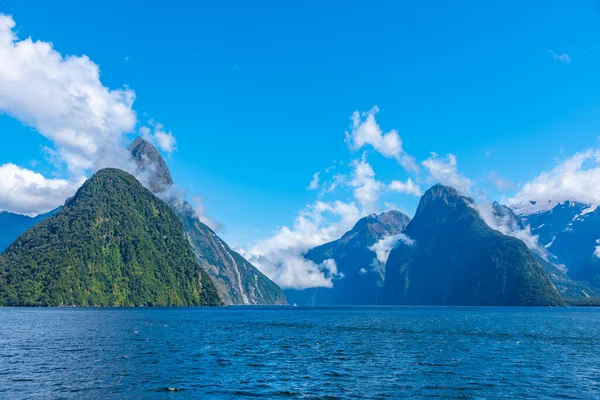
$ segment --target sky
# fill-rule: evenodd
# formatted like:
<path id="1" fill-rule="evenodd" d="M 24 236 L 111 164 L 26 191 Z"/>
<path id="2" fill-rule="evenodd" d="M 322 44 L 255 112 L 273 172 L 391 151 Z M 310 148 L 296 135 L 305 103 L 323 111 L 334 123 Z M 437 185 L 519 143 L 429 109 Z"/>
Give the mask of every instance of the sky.
<path id="1" fill-rule="evenodd" d="M 198 214 L 226 240 L 284 286 L 328 285 L 332 282 L 297 255 L 313 246 L 338 237 L 362 216 L 395 208 L 413 216 L 421 194 L 437 181 L 453 186 L 481 201 L 499 200 L 505 204 L 567 199 L 600 203 L 600 2 L 591 0 L 571 1 L 363 1 L 327 2 L 231 1 L 209 2 L 0 0 L 0 209 L 31 215 L 47 211 L 63 203 L 95 170 L 109 165 L 127 169 L 124 147 L 139 134 L 152 141 L 164 155 L 178 188 L 196 208 Z"/>

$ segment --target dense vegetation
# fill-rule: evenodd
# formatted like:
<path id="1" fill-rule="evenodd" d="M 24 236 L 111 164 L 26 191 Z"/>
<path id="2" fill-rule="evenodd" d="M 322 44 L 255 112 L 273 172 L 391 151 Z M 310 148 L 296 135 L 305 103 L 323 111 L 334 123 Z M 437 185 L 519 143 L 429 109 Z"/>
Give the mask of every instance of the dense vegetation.
<path id="1" fill-rule="evenodd" d="M 600 307 L 600 298 L 578 298 L 574 299 L 568 298 L 569 299 L 565 299 L 566 303 L 571 306 L 584 307 Z"/>
<path id="2" fill-rule="evenodd" d="M 13 243 L 0 258 L 0 306 L 154 306 L 217 305 L 220 301 L 215 287 L 209 276 L 199 267 L 185 238 L 182 225 L 168 205 L 144 188 L 133 176 L 117 169 L 104 169 L 95 174 L 57 214 L 29 230 Z"/>
<path id="3" fill-rule="evenodd" d="M 165 199 L 175 212 L 184 225 L 185 234 L 191 246 L 197 261 L 201 266 L 211 277 L 217 288 L 220 298 L 227 304 L 245 305 L 243 304 L 264 305 L 286 304 L 285 296 L 279 287 L 239 254 L 231 249 L 213 230 L 200 221 L 190 204 L 176 196 L 168 190 L 173 183 L 170 172 L 166 163 L 156 148 L 150 143 L 139 136 L 128 148 L 138 167 L 138 174 L 149 189 Z"/>
<path id="4" fill-rule="evenodd" d="M 401 244 L 391 252 L 388 260 L 384 293 L 386 302 L 392 304 L 438 305 L 559 305 L 564 303 L 548 276 L 536 258 L 523 242 L 515 238 L 506 236 L 490 228 L 481 218 L 473 206 L 473 201 L 458 194 L 454 189 L 436 185 L 423 196 L 414 218 L 404 232 L 417 243 L 413 246 Z"/>

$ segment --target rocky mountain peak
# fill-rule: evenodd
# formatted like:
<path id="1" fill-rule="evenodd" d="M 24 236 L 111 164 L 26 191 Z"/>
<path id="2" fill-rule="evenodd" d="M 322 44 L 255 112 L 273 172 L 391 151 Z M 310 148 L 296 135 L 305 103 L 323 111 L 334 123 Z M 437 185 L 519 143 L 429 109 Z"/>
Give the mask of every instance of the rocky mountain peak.
<path id="1" fill-rule="evenodd" d="M 156 193 L 166 190 L 169 186 L 173 185 L 173 182 L 170 171 L 164 159 L 160 154 L 154 145 L 141 137 L 137 137 L 131 144 L 128 149 L 137 165 L 139 170 L 139 174 L 142 178 L 141 180 L 147 183 L 150 190 Z"/>

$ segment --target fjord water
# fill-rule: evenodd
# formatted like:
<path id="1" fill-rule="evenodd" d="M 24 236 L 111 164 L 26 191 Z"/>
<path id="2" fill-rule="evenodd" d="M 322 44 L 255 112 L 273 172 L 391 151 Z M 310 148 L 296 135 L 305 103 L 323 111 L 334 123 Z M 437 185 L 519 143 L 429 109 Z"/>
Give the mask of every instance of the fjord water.
<path id="1" fill-rule="evenodd" d="M 408 397 L 485 398 L 560 398 L 587 399 L 600 397 L 600 310 L 592 308 L 516 308 L 332 307 L 324 308 L 272 307 L 225 308 L 136 309 L 40 309 L 0 308 L 0 398 L 247 398 L 261 396 L 267 398 L 397 398 Z"/>

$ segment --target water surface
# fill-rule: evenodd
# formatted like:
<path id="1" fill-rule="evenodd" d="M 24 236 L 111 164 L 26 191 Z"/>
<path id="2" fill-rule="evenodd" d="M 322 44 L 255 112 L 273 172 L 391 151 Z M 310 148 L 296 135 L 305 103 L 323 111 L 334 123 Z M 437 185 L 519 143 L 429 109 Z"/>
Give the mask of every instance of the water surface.
<path id="1" fill-rule="evenodd" d="M 340 308 L 265 307 L 245 308 L 222 308 L 142 309 L 0 309 L 0 398 L 250 398 L 260 396 L 267 398 L 386 398 L 425 397 L 509 399 L 539 398 L 600 399 L 600 308 L 430 308 L 362 307 Z"/>

